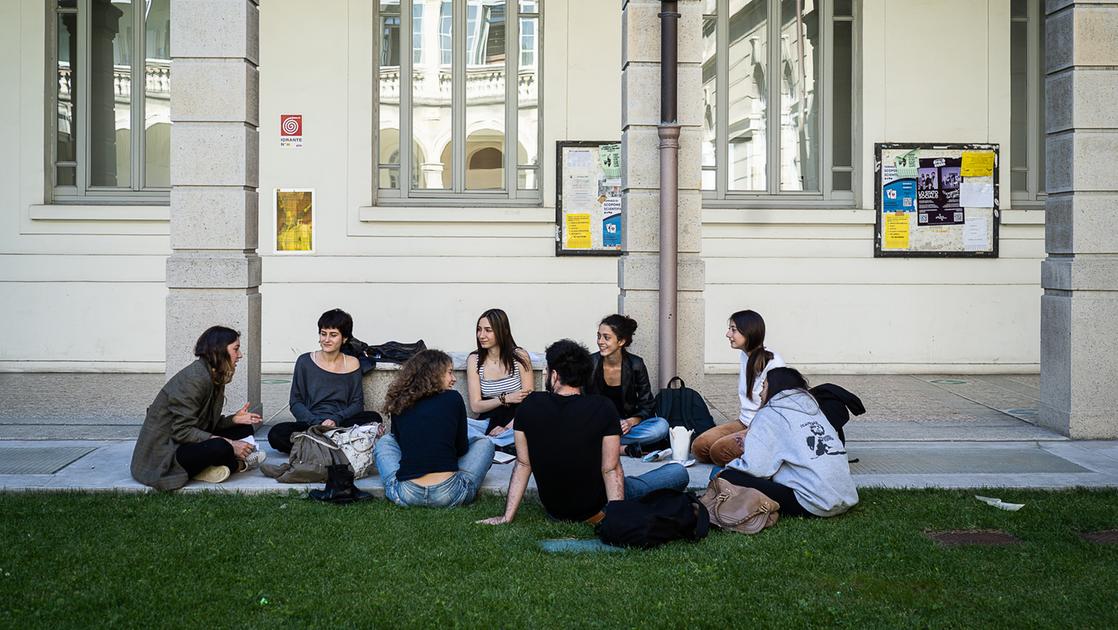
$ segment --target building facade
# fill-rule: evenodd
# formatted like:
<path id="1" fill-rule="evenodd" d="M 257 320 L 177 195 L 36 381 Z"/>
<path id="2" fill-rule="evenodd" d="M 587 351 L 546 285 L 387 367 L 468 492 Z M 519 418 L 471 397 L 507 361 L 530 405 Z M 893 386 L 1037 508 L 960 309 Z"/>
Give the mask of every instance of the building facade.
<path id="1" fill-rule="evenodd" d="M 317 314 L 338 305 L 356 316 L 355 335 L 370 342 L 423 339 L 433 348 L 470 349 L 476 315 L 494 305 L 508 311 L 518 343 L 535 351 L 561 336 L 592 343 L 598 319 L 621 308 L 639 318 L 636 352 L 654 355 L 656 218 L 656 125 L 659 113 L 659 2 L 579 0 L 336 0 L 311 4 L 285 0 L 20 0 L 0 5 L 0 125 L 8 142 L 0 157 L 0 287 L 5 305 L 0 330 L 0 369 L 10 371 L 161 371 L 181 365 L 209 313 L 250 331 L 248 350 L 262 372 L 286 372 L 299 354 L 315 346 Z M 738 368 L 723 337 L 729 313 L 751 307 L 768 321 L 768 343 L 801 369 L 816 373 L 926 373 L 1037 372 L 1041 365 L 1041 264 L 1045 257 L 1045 77 L 1053 56 L 1045 25 L 1092 4 L 1017 0 L 686 0 L 679 2 L 680 248 L 680 372 L 692 379 Z M 874 144 L 883 142 L 990 143 L 1000 145 L 1000 252 L 992 259 L 874 258 Z M 556 256 L 556 142 L 568 140 L 623 141 L 623 257 Z M 287 216 L 275 190 L 313 190 L 313 252 L 292 254 L 276 242 Z M 1089 16 L 1103 42 L 1116 17 L 1109 7 Z M 280 124 L 287 114 L 302 117 L 298 142 Z"/>

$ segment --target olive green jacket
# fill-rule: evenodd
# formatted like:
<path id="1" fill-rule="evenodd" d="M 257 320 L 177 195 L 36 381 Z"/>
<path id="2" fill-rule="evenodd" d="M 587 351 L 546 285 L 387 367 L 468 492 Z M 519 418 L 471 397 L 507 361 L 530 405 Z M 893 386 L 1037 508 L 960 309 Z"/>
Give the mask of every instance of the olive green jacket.
<path id="1" fill-rule="evenodd" d="M 133 453 L 130 470 L 136 480 L 158 490 L 173 490 L 183 487 L 189 480 L 186 472 L 176 461 L 176 450 L 180 445 L 196 443 L 213 438 L 213 432 L 233 425 L 232 416 L 222 416 L 221 412 L 224 404 L 224 386 L 213 385 L 207 365 L 199 358 L 180 371 L 167 382 L 149 407 Z"/>

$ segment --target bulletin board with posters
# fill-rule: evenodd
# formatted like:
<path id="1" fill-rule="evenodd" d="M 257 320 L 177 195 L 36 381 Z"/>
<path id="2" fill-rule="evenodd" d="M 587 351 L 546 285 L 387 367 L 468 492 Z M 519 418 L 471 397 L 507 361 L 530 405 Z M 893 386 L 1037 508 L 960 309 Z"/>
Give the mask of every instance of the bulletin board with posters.
<path id="1" fill-rule="evenodd" d="M 874 257 L 997 257 L 999 238 L 999 144 L 875 143 L 875 226 Z"/>
<path id="2" fill-rule="evenodd" d="M 556 211 L 556 255 L 621 255 L 621 155 L 619 142 L 579 141 L 558 141 L 556 145 L 557 160 Z"/>

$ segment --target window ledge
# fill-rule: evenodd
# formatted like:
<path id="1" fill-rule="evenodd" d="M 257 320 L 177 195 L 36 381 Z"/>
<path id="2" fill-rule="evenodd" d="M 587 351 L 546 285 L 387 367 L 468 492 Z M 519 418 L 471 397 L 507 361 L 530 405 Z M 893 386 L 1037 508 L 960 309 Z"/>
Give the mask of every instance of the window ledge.
<path id="1" fill-rule="evenodd" d="M 1018 208 L 1003 210 L 1001 213 L 1001 223 L 1013 225 L 1045 225 L 1045 212 L 1044 206 L 1030 208 Z"/>
<path id="2" fill-rule="evenodd" d="M 875 221 L 875 209 L 831 209 L 809 208 L 796 209 L 786 208 L 704 208 L 702 214 L 703 223 L 714 224 L 836 224 L 873 225 Z"/>
<path id="3" fill-rule="evenodd" d="M 169 222 L 169 205 L 43 205 L 33 204 L 28 207 L 29 218 L 38 221 L 110 221 L 133 222 L 140 221 Z"/>
<path id="4" fill-rule="evenodd" d="M 545 208 L 537 206 L 527 207 L 434 207 L 364 206 L 358 208 L 360 221 L 376 223 L 486 223 L 555 223 L 555 212 L 553 208 Z"/>

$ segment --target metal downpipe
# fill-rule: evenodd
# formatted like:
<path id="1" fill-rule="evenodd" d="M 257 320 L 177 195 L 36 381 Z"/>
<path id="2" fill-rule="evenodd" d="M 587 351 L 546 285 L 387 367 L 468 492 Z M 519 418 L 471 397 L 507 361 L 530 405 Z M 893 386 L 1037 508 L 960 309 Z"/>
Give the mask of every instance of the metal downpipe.
<path id="1" fill-rule="evenodd" d="M 677 120 L 677 90 L 678 22 L 680 15 L 676 1 L 663 1 L 660 16 L 661 26 L 661 120 L 658 126 L 660 173 L 659 203 L 660 221 L 659 278 L 659 335 L 658 372 L 661 387 L 665 387 L 670 379 L 677 375 L 678 244 L 678 161 L 680 129 Z"/>

